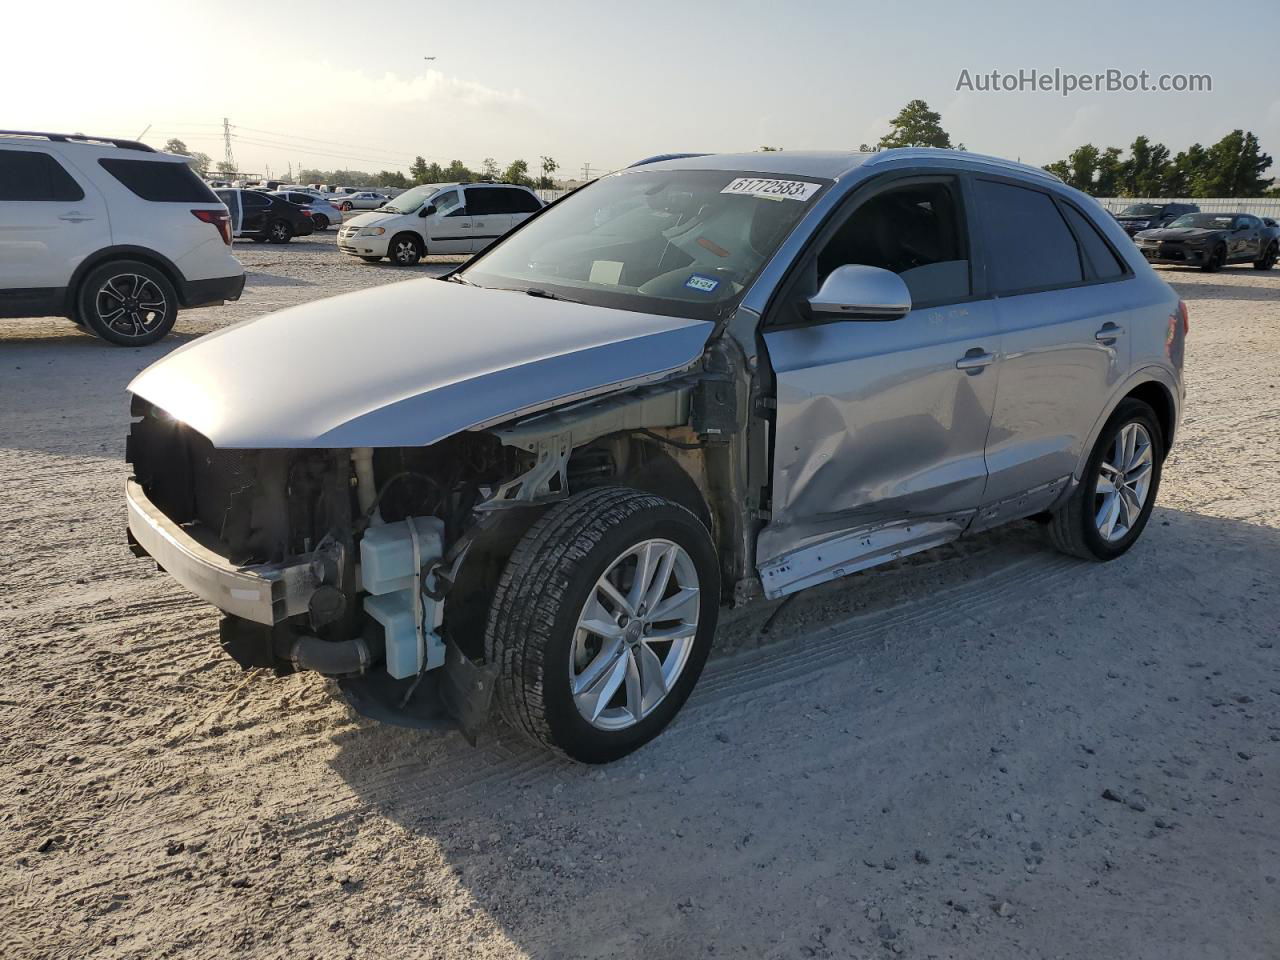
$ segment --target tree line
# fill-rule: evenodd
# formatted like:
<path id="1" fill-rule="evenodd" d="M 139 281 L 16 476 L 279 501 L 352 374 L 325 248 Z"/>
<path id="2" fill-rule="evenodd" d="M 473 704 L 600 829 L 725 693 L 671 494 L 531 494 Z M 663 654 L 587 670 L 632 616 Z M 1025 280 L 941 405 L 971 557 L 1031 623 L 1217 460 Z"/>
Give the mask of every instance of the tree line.
<path id="1" fill-rule="evenodd" d="M 1138 136 L 1128 149 L 1128 156 L 1118 147 L 1099 148 L 1092 144 L 1083 144 L 1065 158 L 1044 167 L 1073 187 L 1096 196 L 1113 197 L 1232 197 L 1251 198 L 1280 195 L 1280 189 L 1262 175 L 1273 159 L 1261 150 L 1258 138 L 1251 132 L 1235 129 L 1207 148 L 1198 142 L 1172 156 L 1168 146 L 1153 142 L 1145 135 Z"/>
<path id="2" fill-rule="evenodd" d="M 299 172 L 299 181 L 379 187 L 408 188 L 421 184 L 472 181 L 484 179 L 505 181 L 526 186 L 550 189 L 555 187 L 554 175 L 559 169 L 559 164 L 550 156 L 539 157 L 538 176 L 531 175 L 529 163 L 523 159 L 516 159 L 503 168 L 493 157 L 485 158 L 477 171 L 456 159 L 445 165 L 416 156 L 407 175 L 401 171 L 385 170 L 373 172 L 350 169 L 328 170 L 305 168 Z"/>

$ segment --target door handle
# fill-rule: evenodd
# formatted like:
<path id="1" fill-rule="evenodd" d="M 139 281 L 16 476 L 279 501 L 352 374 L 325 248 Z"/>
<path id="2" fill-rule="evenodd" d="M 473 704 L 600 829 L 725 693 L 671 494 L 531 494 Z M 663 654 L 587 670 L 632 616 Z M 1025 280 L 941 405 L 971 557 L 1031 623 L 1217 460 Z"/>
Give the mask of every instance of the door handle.
<path id="1" fill-rule="evenodd" d="M 58 219 L 70 222 L 82 222 L 94 219 L 92 216 L 88 216 L 74 211 L 59 216 Z"/>
<path id="2" fill-rule="evenodd" d="M 1105 345 L 1110 345 L 1115 343 L 1118 338 L 1124 331 L 1122 327 L 1112 323 L 1106 323 L 1095 335 L 1095 339 L 1099 342 Z"/>
<path id="3" fill-rule="evenodd" d="M 971 375 L 979 373 L 988 366 L 995 362 L 996 356 L 979 348 L 973 348 L 966 353 L 964 357 L 956 361 L 956 368 L 965 371 Z"/>
<path id="4" fill-rule="evenodd" d="M 474 222 L 474 226 L 478 228 L 484 226 L 484 222 Z"/>

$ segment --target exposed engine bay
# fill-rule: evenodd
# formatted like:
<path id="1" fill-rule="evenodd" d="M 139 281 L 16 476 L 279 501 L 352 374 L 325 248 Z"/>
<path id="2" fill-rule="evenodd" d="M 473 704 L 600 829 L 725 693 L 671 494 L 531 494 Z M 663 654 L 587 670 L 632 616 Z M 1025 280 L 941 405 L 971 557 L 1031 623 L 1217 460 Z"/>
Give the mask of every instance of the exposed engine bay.
<path id="1" fill-rule="evenodd" d="M 130 539 L 136 553 L 151 556 L 185 585 L 223 609 L 220 637 L 224 650 L 245 668 L 269 668 L 280 674 L 309 669 L 336 678 L 355 707 L 381 720 L 419 725 L 459 724 L 469 732 L 487 716 L 491 683 L 485 636 L 495 586 L 515 545 L 548 505 L 594 486 L 619 485 L 663 495 L 693 512 L 713 534 L 724 568 L 722 580 L 740 596 L 756 587 L 749 546 L 768 460 L 747 455 L 749 434 L 764 452 L 763 420 L 746 416 L 748 391 L 742 379 L 700 371 L 552 409 L 490 428 L 464 431 L 428 446 L 341 449 L 225 450 L 136 395 L 126 457 L 133 466 Z M 210 553 L 210 563 L 269 580 L 272 599 L 237 601 L 254 593 L 254 585 L 213 596 L 201 577 L 170 568 L 161 543 L 141 543 L 134 532 L 133 511 L 150 510 L 154 523 L 172 524 L 170 539 L 191 541 Z M 743 465 L 756 461 L 751 478 Z"/>

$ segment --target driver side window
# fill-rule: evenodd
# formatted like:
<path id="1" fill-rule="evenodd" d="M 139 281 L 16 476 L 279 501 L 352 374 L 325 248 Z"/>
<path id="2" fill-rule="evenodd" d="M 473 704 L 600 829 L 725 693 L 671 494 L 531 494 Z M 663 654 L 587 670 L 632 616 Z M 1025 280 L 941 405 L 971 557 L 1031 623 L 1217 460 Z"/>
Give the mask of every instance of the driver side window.
<path id="1" fill-rule="evenodd" d="M 436 207 L 437 216 L 458 216 L 465 215 L 466 210 L 462 207 L 458 190 L 452 189 L 440 193 L 431 198 L 430 203 Z"/>
<path id="2" fill-rule="evenodd" d="M 816 290 L 833 270 L 845 264 L 861 264 L 885 269 L 900 275 L 910 292 L 914 307 L 959 301 L 971 295 L 969 256 L 960 212 L 961 206 L 955 181 L 948 179 L 906 184 L 881 191 L 856 207 L 820 249 L 816 258 Z"/>

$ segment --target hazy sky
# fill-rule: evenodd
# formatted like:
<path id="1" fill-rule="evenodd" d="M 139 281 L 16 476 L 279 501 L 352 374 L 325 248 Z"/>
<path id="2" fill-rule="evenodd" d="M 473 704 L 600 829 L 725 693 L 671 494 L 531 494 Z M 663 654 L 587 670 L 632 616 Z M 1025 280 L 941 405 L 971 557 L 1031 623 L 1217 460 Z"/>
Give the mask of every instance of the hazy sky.
<path id="1" fill-rule="evenodd" d="M 283 172 L 288 162 L 324 167 L 405 168 L 415 154 L 478 165 L 481 158 L 556 157 L 565 173 L 614 168 L 655 152 L 757 149 L 762 143 L 787 148 L 851 148 L 877 139 L 906 100 L 922 97 L 941 113 L 948 132 L 974 150 L 1045 164 L 1081 143 L 1126 145 L 1140 132 L 1179 150 L 1193 141 L 1211 142 L 1237 126 L 1255 131 L 1267 151 L 1280 158 L 1280 1 L 1258 0 L 1229 4 L 1092 2 L 893 2 L 662 0 L 631 2 L 556 0 L 437 5 L 423 0 L 231 4 L 143 0 L 9 0 L 4 12 L 4 56 L 0 60 L 0 124 L 131 137 L 152 126 L 145 139 L 157 145 L 173 135 L 220 160 L 222 117 L 235 124 L 234 154 L 243 170 Z M 1080 73 L 1117 69 L 1211 74 L 1212 93 L 957 93 L 959 73 L 1055 68 Z"/>

